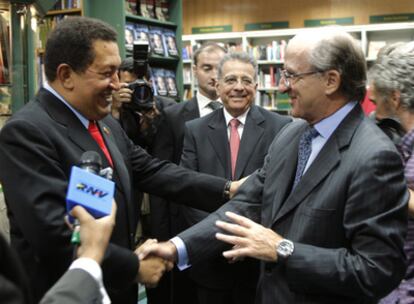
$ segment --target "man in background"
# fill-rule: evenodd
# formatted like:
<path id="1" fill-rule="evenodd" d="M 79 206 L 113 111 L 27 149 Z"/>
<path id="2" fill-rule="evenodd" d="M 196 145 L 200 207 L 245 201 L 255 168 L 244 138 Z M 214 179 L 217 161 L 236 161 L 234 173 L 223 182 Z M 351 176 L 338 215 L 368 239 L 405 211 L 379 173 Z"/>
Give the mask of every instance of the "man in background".
<path id="1" fill-rule="evenodd" d="M 206 219 L 167 242 L 148 246 L 146 251 L 178 261 L 180 267 L 202 263 L 208 258 L 221 253 L 230 260 L 251 257 L 262 261 L 256 301 L 261 304 L 294 303 L 375 303 L 399 284 L 405 273 L 406 268 L 403 247 L 407 226 L 407 203 L 409 197 L 404 177 L 401 159 L 393 144 L 377 126 L 364 116 L 360 103 L 365 94 L 366 71 L 365 58 L 357 41 L 349 34 L 334 28 L 301 32 L 291 39 L 287 47 L 279 90 L 289 95 L 293 117 L 303 118 L 286 126 L 277 136 L 271 145 L 262 168 L 249 177 L 232 200 Z"/>
<path id="2" fill-rule="evenodd" d="M 179 164 L 183 147 L 185 122 L 207 115 L 221 106 L 215 87 L 217 76 L 217 67 L 221 59 L 226 53 L 225 49 L 215 43 L 206 43 L 196 50 L 193 56 L 193 74 L 198 84 L 198 88 L 196 96 L 191 99 L 168 108 L 165 111 L 165 122 L 161 125 L 154 143 L 152 152 L 155 157 L 173 162 Z M 183 230 L 185 226 L 183 218 L 178 205 L 170 201 L 165 200 L 156 196 L 150 196 L 151 222 L 151 236 L 159 240 L 164 241 L 175 235 Z M 148 292 L 150 304 L 178 303 L 183 303 L 188 297 L 195 298 L 194 288 L 188 279 L 186 273 L 176 271 L 176 269 L 171 273 L 174 277 L 172 285 L 167 275 L 162 279 L 157 289 Z M 172 295 L 168 290 L 172 290 Z"/>
<path id="3" fill-rule="evenodd" d="M 181 165 L 189 169 L 235 180 L 245 177 L 262 167 L 265 155 L 275 136 L 291 119 L 254 105 L 257 90 L 257 63 L 245 53 L 231 53 L 224 56 L 218 66 L 218 80 L 216 84 L 216 89 L 224 107 L 201 118 L 187 122 L 186 127 Z M 199 304 L 253 304 L 259 271 L 259 263 L 249 258 L 244 261 L 230 264 L 221 256 L 206 260 L 203 264 L 195 265 L 189 269 L 189 276 L 196 283 L 197 293 L 197 300 Z M 184 206 L 181 208 L 187 227 L 191 227 L 209 215 L 207 212 Z"/>

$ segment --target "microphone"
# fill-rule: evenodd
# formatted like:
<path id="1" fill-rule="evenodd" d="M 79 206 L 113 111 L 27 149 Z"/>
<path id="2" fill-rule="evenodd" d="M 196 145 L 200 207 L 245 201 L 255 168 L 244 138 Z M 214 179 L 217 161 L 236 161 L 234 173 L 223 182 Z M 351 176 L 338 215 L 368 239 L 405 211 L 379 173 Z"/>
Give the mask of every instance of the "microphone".
<path id="1" fill-rule="evenodd" d="M 96 218 L 99 218 L 111 214 L 112 202 L 114 194 L 115 184 L 110 180 L 100 176 L 102 163 L 100 155 L 94 151 L 87 151 L 82 154 L 79 166 L 72 166 L 71 173 L 66 198 L 67 211 L 69 215 L 69 220 L 73 223 L 74 218 L 69 213 L 71 209 L 77 205 L 84 207 L 90 214 Z M 101 171 L 108 177 L 112 177 L 112 171 L 107 168 Z"/>

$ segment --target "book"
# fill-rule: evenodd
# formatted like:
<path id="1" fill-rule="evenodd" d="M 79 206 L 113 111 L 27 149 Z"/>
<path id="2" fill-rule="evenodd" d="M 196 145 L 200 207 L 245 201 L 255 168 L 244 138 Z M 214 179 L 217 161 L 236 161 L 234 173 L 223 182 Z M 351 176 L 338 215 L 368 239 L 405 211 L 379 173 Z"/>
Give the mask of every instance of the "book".
<path id="1" fill-rule="evenodd" d="M 154 94 L 160 96 L 168 96 L 168 93 L 165 81 L 164 74 L 164 69 L 158 68 L 153 68 L 151 69 L 152 75 L 152 77 L 151 77 L 154 90 Z"/>
<path id="2" fill-rule="evenodd" d="M 176 83 L 176 79 L 175 72 L 172 70 L 164 70 L 164 77 L 167 88 L 167 92 L 168 96 L 174 99 L 178 99 L 178 92 Z"/>
<path id="3" fill-rule="evenodd" d="M 163 41 L 163 32 L 162 28 L 156 27 L 149 27 L 149 36 L 150 42 L 149 40 L 151 54 L 153 54 L 163 56 L 165 55 L 165 51 Z"/>
<path id="4" fill-rule="evenodd" d="M 148 13 L 148 17 L 151 18 L 155 19 L 155 0 L 147 0 L 146 3 L 147 11 Z"/>
<path id="5" fill-rule="evenodd" d="M 169 29 L 165 29 L 163 30 L 164 44 L 165 48 L 167 51 L 167 55 L 171 57 L 179 57 L 178 49 L 177 48 L 175 32 L 173 30 Z"/>
<path id="6" fill-rule="evenodd" d="M 140 16 L 144 17 L 149 18 L 149 13 L 147 7 L 147 0 L 137 0 L 137 10 Z"/>
<path id="7" fill-rule="evenodd" d="M 127 22 L 125 26 L 125 47 L 127 51 L 132 51 L 133 47 L 133 43 L 135 39 L 136 34 L 135 31 L 135 26 L 133 23 Z"/>
<path id="8" fill-rule="evenodd" d="M 137 1 L 135 0 L 124 0 L 125 6 L 125 12 L 133 15 L 137 15 Z"/>
<path id="9" fill-rule="evenodd" d="M 155 17 L 159 20 L 163 21 L 167 21 L 169 18 L 169 5 L 168 0 L 155 0 Z"/>

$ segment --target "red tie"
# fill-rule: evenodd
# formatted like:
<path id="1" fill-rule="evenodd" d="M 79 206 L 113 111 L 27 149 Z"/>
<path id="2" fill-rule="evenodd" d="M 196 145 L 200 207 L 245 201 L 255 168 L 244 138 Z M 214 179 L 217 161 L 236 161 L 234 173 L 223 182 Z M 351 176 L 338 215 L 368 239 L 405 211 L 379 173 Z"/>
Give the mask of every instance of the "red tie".
<path id="1" fill-rule="evenodd" d="M 231 128 L 230 131 L 230 143 L 231 161 L 232 177 L 234 180 L 235 174 L 236 162 L 240 144 L 240 137 L 238 131 L 238 127 L 240 123 L 239 119 L 232 118 L 229 123 Z"/>
<path id="2" fill-rule="evenodd" d="M 101 149 L 104 153 L 111 166 L 112 168 L 113 166 L 113 164 L 111 156 L 106 146 L 101 133 L 100 132 L 95 122 L 95 121 L 90 120 L 89 123 L 88 130 L 91 135 L 98 144 Z"/>

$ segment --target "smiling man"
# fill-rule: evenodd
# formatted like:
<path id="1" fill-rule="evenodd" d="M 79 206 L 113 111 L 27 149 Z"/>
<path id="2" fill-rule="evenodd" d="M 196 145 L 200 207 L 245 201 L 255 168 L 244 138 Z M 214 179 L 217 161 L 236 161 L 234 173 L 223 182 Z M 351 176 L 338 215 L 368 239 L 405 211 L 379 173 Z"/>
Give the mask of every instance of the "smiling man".
<path id="1" fill-rule="evenodd" d="M 403 245 L 406 232 L 408 195 L 401 159 L 393 144 L 374 123 L 364 116 L 360 103 L 365 93 L 366 68 L 364 55 L 356 40 L 349 34 L 333 28 L 304 31 L 290 40 L 286 51 L 283 76 L 279 83 L 279 89 L 289 95 L 292 106 L 292 115 L 302 119 L 287 125 L 276 137 L 270 147 L 262 168 L 249 177 L 232 200 L 201 222 L 180 234 L 170 242 L 151 245 L 142 254 L 150 252 L 178 261 L 181 266 L 203 264 L 207 259 L 224 251 L 223 255 L 231 260 L 246 257 L 258 258 L 262 264 L 255 303 L 268 304 L 301 303 L 369 304 L 375 303 L 399 284 L 404 275 L 406 267 Z"/>
<path id="2" fill-rule="evenodd" d="M 255 61 L 245 53 L 229 53 L 219 62 L 216 87 L 217 93 L 223 104 L 223 108 L 201 118 L 187 122 L 186 127 L 181 165 L 189 169 L 235 180 L 248 176 L 263 165 L 264 158 L 271 143 L 276 135 L 291 119 L 254 105 L 257 86 L 257 66 Z M 189 276 L 196 284 L 198 304 L 253 304 L 259 271 L 259 263 L 250 259 L 240 263 L 230 264 L 222 257 L 215 257 L 189 269 Z M 181 207 L 188 228 L 206 217 L 209 213 L 191 208 Z M 197 302 L 192 299 L 188 299 L 192 304 Z"/>

